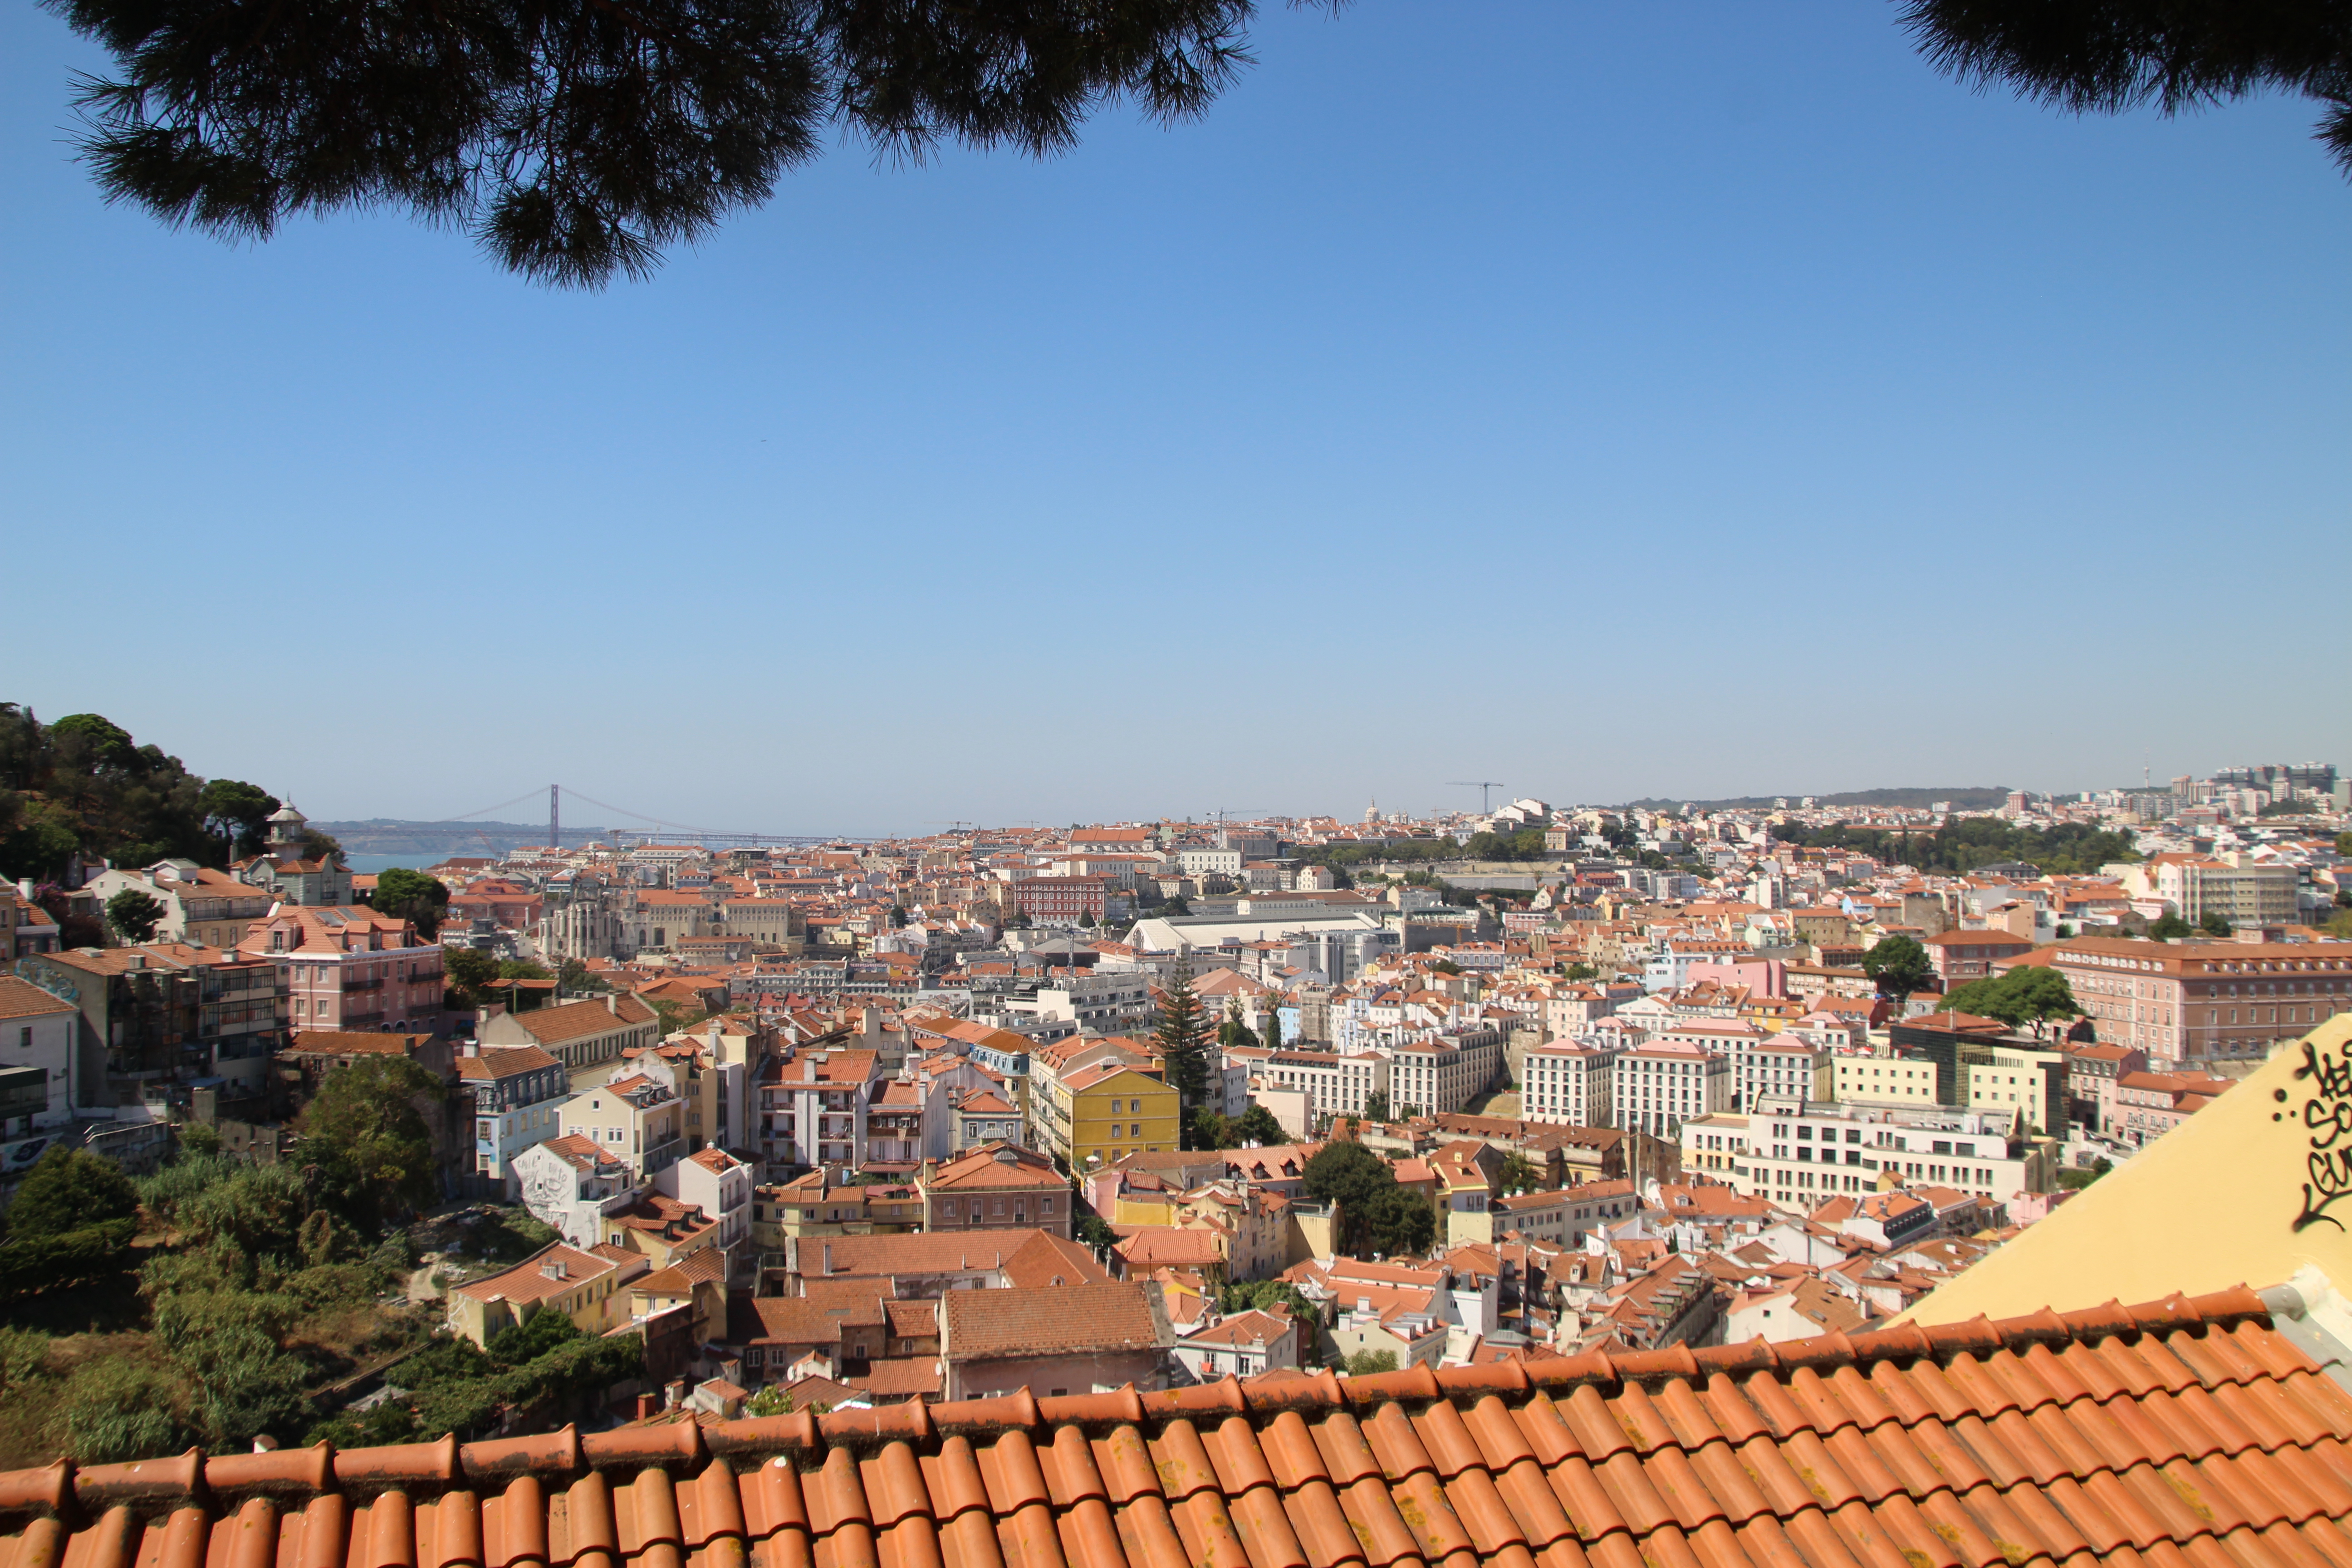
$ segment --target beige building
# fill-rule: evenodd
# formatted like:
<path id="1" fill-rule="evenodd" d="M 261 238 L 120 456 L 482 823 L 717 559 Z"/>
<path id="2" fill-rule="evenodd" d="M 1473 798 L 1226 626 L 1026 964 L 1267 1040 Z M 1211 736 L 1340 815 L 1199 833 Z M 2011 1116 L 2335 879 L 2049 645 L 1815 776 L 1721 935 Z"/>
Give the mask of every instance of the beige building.
<path id="1" fill-rule="evenodd" d="M 453 1331 L 483 1347 L 492 1337 L 546 1309 L 562 1312 L 584 1331 L 598 1335 L 629 1322 L 633 1305 L 627 1285 L 653 1267 L 645 1257 L 605 1244 L 583 1250 L 559 1241 L 505 1272 L 451 1288 L 447 1297 L 447 1320 Z"/>
<path id="2" fill-rule="evenodd" d="M 614 1159 L 625 1163 L 640 1180 L 665 1168 L 684 1154 L 684 1102 L 664 1083 L 634 1072 L 572 1097 L 561 1110 L 561 1136 L 583 1138 Z"/>
<path id="3" fill-rule="evenodd" d="M 1933 1061 L 1880 1057 L 1840 1057 L 1832 1058 L 1832 1097 L 1837 1102 L 1930 1107 L 1939 1104 L 1937 1066 Z"/>
<path id="4" fill-rule="evenodd" d="M 2298 871 L 2293 866 L 2236 865 L 2212 857 L 2169 853 L 2158 855 L 2142 863 L 2107 867 L 2109 873 L 2119 875 L 2127 891 L 2136 898 L 2161 900 L 2184 920 L 2195 925 L 2210 915 L 2218 915 L 2234 927 L 2275 927 L 2297 921 Z"/>
<path id="5" fill-rule="evenodd" d="M 536 1046 L 573 1069 L 618 1059 L 626 1049 L 654 1047 L 660 1037 L 660 1019 L 650 1006 L 631 995 L 610 993 L 602 997 L 545 1006 L 523 1012 L 499 1014 L 482 1022 L 477 1032 L 481 1046 Z"/>
<path id="6" fill-rule="evenodd" d="M 253 923 L 268 915 L 274 900 L 271 891 L 185 859 L 170 859 L 141 870 L 110 868 L 85 884 L 102 904 L 121 891 L 132 889 L 158 900 L 164 910 L 152 939 L 221 948 L 235 948 Z"/>

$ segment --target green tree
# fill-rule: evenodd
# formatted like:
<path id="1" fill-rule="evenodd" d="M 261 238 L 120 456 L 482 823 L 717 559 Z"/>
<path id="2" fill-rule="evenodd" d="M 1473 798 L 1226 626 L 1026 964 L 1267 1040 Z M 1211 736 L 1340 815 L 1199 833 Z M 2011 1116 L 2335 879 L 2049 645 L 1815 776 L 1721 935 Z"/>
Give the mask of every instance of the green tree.
<path id="1" fill-rule="evenodd" d="M 2054 1018 L 2082 1016 L 2083 1011 L 2073 996 L 2066 975 L 2048 966 L 2028 965 L 2014 968 L 2005 974 L 1971 982 L 1954 989 L 1944 999 L 1944 1007 L 1950 1011 L 1994 1018 L 2014 1028 L 2031 1022 L 2038 1027 Z"/>
<path id="2" fill-rule="evenodd" d="M 1262 1105 L 1251 1104 L 1233 1124 L 1233 1131 L 1237 1143 L 1271 1147 L 1288 1143 L 1288 1136 L 1272 1112 Z"/>
<path id="3" fill-rule="evenodd" d="M 1375 1193 L 1366 1206 L 1365 1224 L 1366 1238 L 1372 1251 L 1385 1257 L 1419 1256 L 1426 1253 L 1435 1240 L 1435 1215 L 1429 1202 L 1421 1195 L 1394 1184 L 1392 1177 L 1390 1185 Z"/>
<path id="4" fill-rule="evenodd" d="M 2158 942 L 2168 942 L 2179 940 L 2196 934 L 2197 929 L 2176 913 L 2168 910 L 2148 925 L 2147 934 Z"/>
<path id="5" fill-rule="evenodd" d="M 294 216 L 385 205 L 469 231 L 498 263 L 538 280 L 577 286 L 649 273 L 666 247 L 706 236 L 730 211 L 764 202 L 785 170 L 818 156 L 839 126 L 893 153 L 919 156 L 945 142 L 1044 154 L 1071 146 L 1086 116 L 1111 100 L 1131 100 L 1165 122 L 1201 113 L 1244 64 L 1251 0 L 1047 0 L 1033 5 L 908 9 L 887 0 L 845 0 L 821 6 L 683 0 L 462 8 L 404 0 L 364 22 L 339 12 L 152 13 L 126 0 L 48 0 L 53 9 L 114 57 L 110 78 L 84 88 L 82 148 L 103 191 L 169 221 L 237 239 L 264 238 Z"/>
<path id="6" fill-rule="evenodd" d="M 1564 978 L 1571 982 L 1591 980 L 1598 978 L 1598 970 L 1591 964 L 1580 962 L 1570 963 L 1564 972 Z"/>
<path id="7" fill-rule="evenodd" d="M 1075 1230 L 1075 1238 L 1083 1245 L 1097 1248 L 1114 1246 L 1118 1238 L 1109 1224 L 1097 1215 L 1087 1215 L 1077 1219 Z"/>
<path id="8" fill-rule="evenodd" d="M 1863 957 L 1862 967 L 1883 996 L 1897 1000 L 1926 987 L 1934 978 L 1935 971 L 1923 946 L 1914 938 L 1899 934 L 1887 936 L 1876 942 Z"/>
<path id="9" fill-rule="evenodd" d="M 1385 1351 L 1360 1350 L 1347 1357 L 1346 1371 L 1349 1376 L 1367 1376 L 1398 1370 L 1394 1352 Z"/>
<path id="10" fill-rule="evenodd" d="M 1365 1100 L 1362 1119 L 1383 1125 L 1392 1118 L 1390 1096 L 1386 1089 L 1368 1091 Z"/>
<path id="11" fill-rule="evenodd" d="M 440 880 L 417 870 L 394 867 L 379 873 L 370 905 L 381 914 L 410 921 L 426 941 L 436 939 L 450 896 L 448 887 Z"/>
<path id="12" fill-rule="evenodd" d="M 1234 1121 L 1209 1108 L 1203 1107 L 1193 1111 L 1186 1130 L 1187 1138 L 1185 1147 L 1195 1150 L 1214 1151 L 1234 1147 L 1237 1142 Z"/>
<path id="13" fill-rule="evenodd" d="M 1270 1003 L 1265 1008 L 1261 1022 L 1260 1043 L 1267 1050 L 1278 1050 L 1284 1047 L 1283 1027 L 1277 1008 Z"/>
<path id="14" fill-rule="evenodd" d="M 1521 1152 L 1515 1150 L 1506 1154 L 1500 1172 L 1500 1183 L 1506 1194 L 1518 1194 L 1537 1191 L 1543 1186 L 1543 1173 Z"/>
<path id="15" fill-rule="evenodd" d="M 1237 999 L 1229 999 L 1226 1010 L 1218 1026 L 1217 1039 L 1222 1048 L 1257 1045 L 1257 1036 L 1245 1023 Z"/>
<path id="16" fill-rule="evenodd" d="M 608 983 L 593 973 L 582 959 L 566 957 L 560 964 L 557 975 L 560 994 L 575 995 L 584 993 L 610 990 Z"/>
<path id="17" fill-rule="evenodd" d="M 2235 932 L 2231 922 L 2216 910 L 2206 910 L 2200 916 L 2198 928 L 2201 932 L 2219 938 L 2227 938 Z"/>
<path id="18" fill-rule="evenodd" d="M 105 906 L 108 922 L 117 935 L 126 943 L 140 943 L 151 941 L 167 911 L 162 901 L 138 888 L 124 887 L 110 897 Z"/>
<path id="19" fill-rule="evenodd" d="M 415 1100 L 441 1092 L 441 1085 L 421 1067 L 404 1057 L 371 1053 L 325 1075 L 316 1097 L 302 1110 L 297 1124 L 305 1140 L 299 1152 L 304 1163 L 317 1165 L 340 1195 L 345 1211 L 373 1219 L 427 1206 L 439 1195 L 429 1133 Z"/>
<path id="20" fill-rule="evenodd" d="M 15 1239 L 60 1236 L 107 1223 L 135 1217 L 139 1207 L 138 1189 L 119 1165 L 100 1154 L 59 1144 L 44 1152 L 23 1179 L 5 1216 L 8 1235 Z"/>
<path id="21" fill-rule="evenodd" d="M 64 754 L 64 764 L 70 772 L 135 772 L 142 759 L 131 734 L 102 716 L 92 713 L 79 713 L 65 716 L 49 726 L 50 740 Z"/>
<path id="22" fill-rule="evenodd" d="M 207 829 L 224 843 L 228 856 L 244 859 L 259 854 L 266 841 L 268 816 L 279 809 L 282 802 L 257 786 L 239 781 L 218 779 L 205 784 L 197 801 Z"/>
<path id="23" fill-rule="evenodd" d="M 1338 1205 L 1337 1229 L 1348 1251 L 1360 1257 L 1370 1251 L 1393 1255 L 1423 1252 L 1434 1237 L 1434 1216 L 1428 1203 L 1418 1194 L 1398 1185 L 1391 1164 L 1359 1143 L 1334 1141 L 1315 1155 L 1301 1173 L 1308 1195 Z"/>
<path id="24" fill-rule="evenodd" d="M 1289 1312 L 1294 1318 L 1311 1322 L 1320 1321 L 1320 1310 L 1291 1283 L 1278 1279 L 1227 1284 L 1219 1292 L 1219 1307 L 1223 1313 L 1232 1314 L 1253 1310 L 1268 1310 L 1279 1308 Z"/>
<path id="25" fill-rule="evenodd" d="M 1207 1050 L 1210 1036 L 1188 964 L 1180 961 L 1159 994 L 1159 1018 L 1153 1037 L 1160 1050 L 1168 1082 L 1180 1095 L 1180 1127 L 1188 1141 L 1192 1133 L 1193 1111 L 1199 1107 L 1206 1089 L 1208 1071 Z"/>
<path id="26" fill-rule="evenodd" d="M 499 963 L 492 954 L 469 947 L 449 946 L 443 949 L 445 981 L 451 1006 L 469 1009 L 478 1007 L 489 999 L 489 984 L 499 977 Z"/>

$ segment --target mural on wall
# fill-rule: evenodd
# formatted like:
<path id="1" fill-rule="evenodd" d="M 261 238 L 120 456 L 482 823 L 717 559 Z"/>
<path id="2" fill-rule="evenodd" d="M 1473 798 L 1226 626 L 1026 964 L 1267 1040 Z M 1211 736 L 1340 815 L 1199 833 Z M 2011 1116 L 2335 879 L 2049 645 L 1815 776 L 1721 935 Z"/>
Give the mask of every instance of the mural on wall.
<path id="1" fill-rule="evenodd" d="M 2344 1231 L 2343 1220 L 2327 1212 L 2337 1201 L 2352 1194 L 2352 1060 L 2334 1050 L 2323 1049 L 2307 1039 L 2302 1043 L 2303 1063 L 2294 1071 L 2294 1083 L 2306 1086 L 2299 1111 L 2279 1110 L 2272 1113 L 2274 1123 L 2294 1114 L 2308 1140 L 2302 1210 L 2291 1227 L 2298 1233 L 2314 1224 L 2326 1223 Z M 2284 1088 L 2273 1090 L 2273 1100 L 2284 1106 L 2297 1097 Z"/>

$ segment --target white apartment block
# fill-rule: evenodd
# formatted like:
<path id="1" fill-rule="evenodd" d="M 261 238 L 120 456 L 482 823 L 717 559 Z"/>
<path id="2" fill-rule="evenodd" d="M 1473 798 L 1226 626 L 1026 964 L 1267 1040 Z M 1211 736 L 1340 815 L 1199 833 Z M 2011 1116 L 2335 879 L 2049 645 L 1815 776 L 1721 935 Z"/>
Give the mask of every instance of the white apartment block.
<path id="1" fill-rule="evenodd" d="M 1691 1046 L 1654 1039 L 1623 1052 L 1616 1060 L 1612 1089 L 1613 1126 L 1674 1139 L 1685 1121 L 1727 1109 L 1730 1079 L 1729 1060 L 1725 1055 Z"/>
<path id="2" fill-rule="evenodd" d="M 1368 1096 L 1390 1091 L 1391 1062 L 1374 1052 L 1354 1055 L 1311 1051 L 1234 1047 L 1227 1052 L 1229 1058 L 1244 1064 L 1261 1082 L 1273 1088 L 1303 1090 L 1310 1128 L 1322 1117 L 1363 1115 Z"/>
<path id="3" fill-rule="evenodd" d="M 1765 1095 L 1827 1100 L 1832 1092 L 1834 1055 L 1826 1046 L 1784 1033 L 1743 1045 L 1730 1056 L 1732 1078 L 1730 1110 L 1752 1109 Z"/>
<path id="4" fill-rule="evenodd" d="M 2055 1174 L 2052 1147 L 2010 1135 L 2016 1118 L 1997 1112 L 1884 1106 L 1841 1105 L 1768 1098 L 1753 1112 L 1721 1112 L 1685 1122 L 1681 1131 L 1685 1172 L 1727 1182 L 1742 1193 L 1801 1208 L 1832 1195 L 1868 1194 L 1894 1184 L 1947 1186 L 1999 1201 L 2051 1189 Z"/>
<path id="5" fill-rule="evenodd" d="M 1381 1047 L 1390 1064 L 1390 1092 L 1392 1113 L 1403 1117 L 1409 1110 L 1431 1116 L 1458 1111 L 1493 1085 L 1503 1063 L 1502 1037 L 1496 1030 L 1483 1028 L 1433 1035 L 1425 1038 Z"/>
<path id="6" fill-rule="evenodd" d="M 1522 1064 L 1522 1116 L 1526 1121 L 1596 1128 L 1612 1126 L 1612 1088 L 1619 1047 L 1608 1042 L 1587 1044 L 1562 1041 L 1533 1047 L 1525 1054 Z"/>

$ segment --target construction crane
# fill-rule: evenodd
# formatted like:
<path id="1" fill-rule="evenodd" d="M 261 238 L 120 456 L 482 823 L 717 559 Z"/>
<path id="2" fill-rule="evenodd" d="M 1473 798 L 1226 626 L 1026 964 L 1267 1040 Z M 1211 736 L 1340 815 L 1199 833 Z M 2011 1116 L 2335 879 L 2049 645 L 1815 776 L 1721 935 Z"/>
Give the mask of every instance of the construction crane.
<path id="1" fill-rule="evenodd" d="M 976 824 L 964 819 L 926 819 L 926 825 L 934 826 L 947 826 L 956 832 L 975 827 Z"/>
<path id="2" fill-rule="evenodd" d="M 1491 789 L 1503 786 L 1502 781 L 1446 781 L 1452 787 L 1479 787 L 1482 791 L 1482 815 L 1490 815 L 1491 801 L 1490 793 Z"/>

